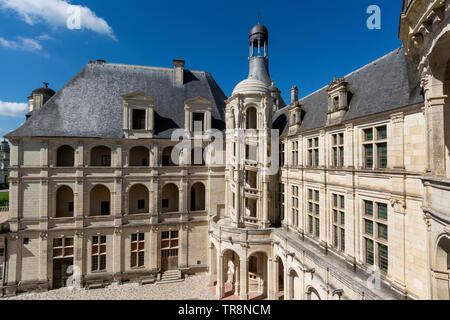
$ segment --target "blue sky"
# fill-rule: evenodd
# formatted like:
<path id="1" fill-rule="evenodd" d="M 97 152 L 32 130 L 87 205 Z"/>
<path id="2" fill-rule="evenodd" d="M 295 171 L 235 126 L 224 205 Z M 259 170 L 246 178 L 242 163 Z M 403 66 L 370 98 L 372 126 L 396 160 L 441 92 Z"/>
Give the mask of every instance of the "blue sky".
<path id="1" fill-rule="evenodd" d="M 89 60 L 103 59 L 109 62 L 166 67 L 172 67 L 172 58 L 186 59 L 186 69 L 210 71 L 228 97 L 238 82 L 247 77 L 248 69 L 248 34 L 251 27 L 257 23 L 258 11 L 261 16 L 261 22 L 269 28 L 270 75 L 288 102 L 291 86 L 298 85 L 301 97 L 310 93 L 329 83 L 334 76 L 343 76 L 401 46 L 398 36 L 398 26 L 402 0 L 290 1 L 213 1 L 199 0 L 181 1 L 107 0 L 0 0 L 0 137 L 16 128 L 24 121 L 25 103 L 32 90 L 42 86 L 42 81 L 48 81 L 51 88 L 57 91 L 71 79 Z M 70 15 L 66 10 L 69 5 L 81 6 L 81 30 L 68 30 L 65 19 Z M 366 12 L 369 5 L 378 5 L 381 9 L 381 30 L 370 30 L 365 26 L 369 16 Z"/>

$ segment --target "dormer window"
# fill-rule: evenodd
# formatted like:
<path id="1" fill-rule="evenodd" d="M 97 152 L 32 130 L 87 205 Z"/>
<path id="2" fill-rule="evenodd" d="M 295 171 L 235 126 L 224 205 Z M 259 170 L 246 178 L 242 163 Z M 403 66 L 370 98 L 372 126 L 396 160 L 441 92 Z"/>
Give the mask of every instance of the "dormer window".
<path id="1" fill-rule="evenodd" d="M 132 115 L 133 119 L 133 130 L 143 130 L 145 129 L 146 111 L 142 109 L 133 109 Z"/>
<path id="2" fill-rule="evenodd" d="M 211 130 L 211 124 L 212 102 L 202 97 L 195 97 L 185 101 L 185 129 L 191 132 L 197 131 L 205 132 Z"/>
<path id="3" fill-rule="evenodd" d="M 154 128 L 154 99 L 146 94 L 139 92 L 135 92 L 124 96 L 123 97 L 123 126 L 124 136 L 127 138 L 150 138 L 153 136 Z"/>
<path id="4" fill-rule="evenodd" d="M 338 79 L 335 77 L 333 81 L 329 84 L 327 92 L 328 92 L 328 117 L 327 124 L 332 125 L 340 122 L 348 109 L 348 84 L 343 77 Z"/>
<path id="5" fill-rule="evenodd" d="M 300 101 L 296 101 L 288 107 L 289 113 L 289 135 L 296 134 L 300 127 L 300 126 L 302 119 L 301 120 L 302 112 L 301 106 L 299 102 Z"/>

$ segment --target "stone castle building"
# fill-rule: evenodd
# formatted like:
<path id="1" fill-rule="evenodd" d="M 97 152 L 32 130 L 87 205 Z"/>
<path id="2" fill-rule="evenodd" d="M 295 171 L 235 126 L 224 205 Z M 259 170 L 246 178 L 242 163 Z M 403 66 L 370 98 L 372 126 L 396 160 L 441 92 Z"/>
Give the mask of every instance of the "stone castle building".
<path id="1" fill-rule="evenodd" d="M 267 28 L 259 24 L 252 28 L 249 39 L 249 76 L 235 87 L 231 97 L 227 98 L 209 73 L 184 69 L 184 60 L 175 60 L 172 69 L 113 64 L 99 61 L 89 63 L 56 94 L 46 86 L 33 92 L 27 121 L 21 127 L 7 135 L 11 148 L 9 217 L 0 236 L 1 293 L 5 295 L 32 290 L 46 290 L 66 285 L 69 276 L 76 275 L 81 285 L 89 287 L 132 281 L 148 282 L 177 279 L 185 275 L 207 270 L 219 299 L 232 294 L 245 300 L 263 296 L 272 299 L 449 299 L 450 273 L 450 118 L 449 114 L 450 62 L 449 0 L 404 0 L 399 36 L 404 46 L 341 78 L 333 78 L 328 86 L 300 99 L 296 85 L 291 90 L 291 101 L 287 106 L 269 73 L 269 34 Z M 220 157 L 224 144 L 226 161 L 211 161 Z M 224 143 L 218 138 L 221 132 L 226 138 Z"/>

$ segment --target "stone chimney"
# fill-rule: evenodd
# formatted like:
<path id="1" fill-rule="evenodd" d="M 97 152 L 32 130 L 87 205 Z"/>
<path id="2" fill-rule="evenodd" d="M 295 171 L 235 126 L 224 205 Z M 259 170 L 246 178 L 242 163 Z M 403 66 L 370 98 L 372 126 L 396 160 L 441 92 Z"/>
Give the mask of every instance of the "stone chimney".
<path id="1" fill-rule="evenodd" d="M 297 100 L 298 102 L 298 88 L 297 86 L 293 86 L 291 90 L 291 104 L 294 104 Z"/>
<path id="2" fill-rule="evenodd" d="M 174 84 L 183 85 L 184 83 L 184 72 L 185 60 L 174 59 L 173 61 L 174 67 Z"/>

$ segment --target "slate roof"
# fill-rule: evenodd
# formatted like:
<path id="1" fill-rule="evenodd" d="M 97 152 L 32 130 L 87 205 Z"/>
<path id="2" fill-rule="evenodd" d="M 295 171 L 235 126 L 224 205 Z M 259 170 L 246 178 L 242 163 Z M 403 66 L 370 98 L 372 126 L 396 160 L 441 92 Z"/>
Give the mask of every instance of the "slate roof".
<path id="1" fill-rule="evenodd" d="M 93 138 L 123 138 L 123 95 L 139 91 L 155 98 L 155 131 L 154 138 L 170 138 L 173 131 L 179 128 L 184 128 L 184 100 L 200 96 L 213 102 L 212 111 L 212 127 L 219 130 L 225 130 L 224 114 L 226 97 L 209 72 L 184 70 L 184 85 L 174 85 L 173 80 L 173 69 L 165 68 L 146 67 L 94 62 L 88 64 L 70 81 L 60 90 L 40 109 L 34 112 L 31 117 L 20 127 L 6 136 L 13 137 L 70 137 Z"/>
<path id="2" fill-rule="evenodd" d="M 420 84 L 420 80 L 418 74 L 413 67 L 408 61 L 403 48 L 399 48 L 344 77 L 348 84 L 348 88 L 350 95 L 349 109 L 344 116 L 343 121 L 350 120 L 422 102 L 424 101 L 423 93 Z M 327 87 L 327 86 L 299 100 L 304 114 L 300 130 L 302 132 L 315 129 L 326 125 L 328 108 Z M 273 128 L 280 130 L 280 135 L 286 134 L 288 114 L 288 107 L 281 109 L 274 115 Z"/>

